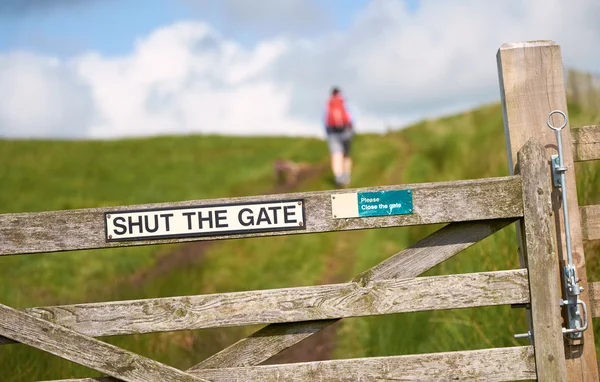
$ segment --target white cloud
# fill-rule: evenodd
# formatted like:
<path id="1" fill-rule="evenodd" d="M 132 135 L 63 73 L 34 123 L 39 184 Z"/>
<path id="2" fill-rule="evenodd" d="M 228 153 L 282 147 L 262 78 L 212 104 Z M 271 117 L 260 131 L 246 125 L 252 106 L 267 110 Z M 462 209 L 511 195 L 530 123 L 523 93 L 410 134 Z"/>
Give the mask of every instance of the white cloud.
<path id="1" fill-rule="evenodd" d="M 569 3 L 554 1 L 502 2 L 462 1 L 423 1 L 417 15 L 411 15 L 400 2 L 380 0 L 372 2 L 346 34 L 339 36 L 327 36 L 304 49 L 298 45 L 292 49 L 281 70 L 285 79 L 302 78 L 296 85 L 295 94 L 299 94 L 294 103 L 295 110 L 305 114 L 308 103 L 303 97 L 317 100 L 327 84 L 334 82 L 341 84 L 361 110 L 381 117 L 393 118 L 435 114 L 442 110 L 450 110 L 498 99 L 499 95 L 495 53 L 503 42 L 552 39 L 562 46 L 565 65 L 590 70 L 597 69 L 600 52 L 590 48 L 600 44 L 600 24 L 589 15 L 600 15 L 600 3 L 595 0 L 577 0 Z"/>
<path id="2" fill-rule="evenodd" d="M 501 43 L 552 38 L 562 46 L 565 66 L 597 71 L 600 54 L 594 47 L 600 45 L 600 25 L 596 19 L 600 11 L 598 0 L 505 2 L 459 1 L 423 1 L 417 14 L 410 14 L 400 1 L 380 0 L 371 2 L 358 16 L 348 30 L 303 39 L 284 37 L 267 39 L 250 48 L 221 36 L 204 23 L 183 22 L 164 27 L 139 40 L 132 54 L 121 57 L 107 57 L 92 52 L 66 61 L 29 54 L 0 54 L 0 129 L 0 136 L 69 136 L 112 137 L 139 135 L 188 133 L 321 135 L 322 107 L 332 84 L 340 85 L 348 96 L 360 131 L 383 131 L 390 124 L 400 124 L 419 118 L 457 110 L 499 99 L 495 54 Z"/>
<path id="3" fill-rule="evenodd" d="M 286 51 L 284 44 L 276 41 L 268 41 L 260 44 L 250 51 L 231 41 L 224 41 L 204 24 L 181 23 L 157 31 L 137 45 L 134 54 L 125 58 L 107 59 L 93 53 L 76 59 L 79 75 L 89 83 L 97 106 L 98 120 L 90 127 L 90 134 L 95 137 L 109 137 L 117 135 L 143 135 L 147 134 L 200 132 L 205 133 L 252 134 L 268 134 L 282 126 L 287 133 L 311 128 L 288 117 L 287 106 L 290 97 L 289 90 L 269 79 L 268 73 L 273 61 Z"/>
<path id="4" fill-rule="evenodd" d="M 94 111 L 94 105 L 89 93 L 89 88 L 76 74 L 71 66 L 52 58 L 42 57 L 27 53 L 17 52 L 0 55 L 0 136 L 17 137 L 85 137 Z"/>

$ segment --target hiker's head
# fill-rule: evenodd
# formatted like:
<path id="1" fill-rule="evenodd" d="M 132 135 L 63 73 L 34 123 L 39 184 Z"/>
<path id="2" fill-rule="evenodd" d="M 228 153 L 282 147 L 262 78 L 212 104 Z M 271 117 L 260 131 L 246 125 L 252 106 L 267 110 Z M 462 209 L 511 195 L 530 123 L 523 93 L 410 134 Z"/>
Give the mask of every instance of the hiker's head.
<path id="1" fill-rule="evenodd" d="M 335 86 L 334 86 L 331 91 L 331 95 L 334 96 L 338 95 L 341 91 L 339 87 Z"/>

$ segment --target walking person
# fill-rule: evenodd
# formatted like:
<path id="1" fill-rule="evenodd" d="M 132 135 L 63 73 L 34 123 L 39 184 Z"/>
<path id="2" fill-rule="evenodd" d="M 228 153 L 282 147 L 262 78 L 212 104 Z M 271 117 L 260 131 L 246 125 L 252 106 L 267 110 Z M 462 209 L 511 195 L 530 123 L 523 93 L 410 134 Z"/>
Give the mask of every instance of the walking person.
<path id="1" fill-rule="evenodd" d="M 345 104 L 345 101 L 341 94 L 341 90 L 337 87 L 333 87 L 330 98 L 327 103 L 325 119 L 325 124 L 328 144 L 331 157 L 331 167 L 337 186 L 341 187 L 349 185 L 351 179 L 352 161 L 350 155 L 350 148 L 354 133 L 354 128 L 352 118 Z"/>

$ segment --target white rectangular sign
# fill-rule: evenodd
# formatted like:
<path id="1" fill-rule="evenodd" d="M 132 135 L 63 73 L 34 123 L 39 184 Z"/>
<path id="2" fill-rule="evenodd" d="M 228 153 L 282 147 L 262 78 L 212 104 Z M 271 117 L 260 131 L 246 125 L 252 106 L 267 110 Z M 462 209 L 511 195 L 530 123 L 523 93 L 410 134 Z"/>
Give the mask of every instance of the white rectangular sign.
<path id="1" fill-rule="evenodd" d="M 107 241 L 118 241 L 203 236 L 212 236 L 228 234 L 277 231 L 282 230 L 305 229 L 304 199 L 292 200 L 235 204 L 198 206 L 141 210 L 105 212 L 105 232 Z"/>

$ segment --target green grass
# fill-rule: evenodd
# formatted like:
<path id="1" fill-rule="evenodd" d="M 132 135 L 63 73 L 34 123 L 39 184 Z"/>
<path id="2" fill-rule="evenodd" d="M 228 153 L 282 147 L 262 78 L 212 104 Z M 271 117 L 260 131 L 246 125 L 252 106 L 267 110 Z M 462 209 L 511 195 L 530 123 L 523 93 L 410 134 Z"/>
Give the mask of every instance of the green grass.
<path id="1" fill-rule="evenodd" d="M 345 281 L 438 229 L 438 225 L 221 241 L 212 244 L 202 256 L 164 269 L 141 282 L 135 278 L 158 265 L 169 253 L 182 247 L 175 244 L 7 257 L 0 259 L 1 303 L 19 308 L 47 305 L 213 293 L 309 285 Z M 273 160 L 281 158 L 327 165 L 327 144 L 315 139 L 279 138 L 238 138 L 211 136 L 190 136 L 108 141 L 40 141 L 0 140 L 0 213 L 38 211 L 187 200 L 261 194 L 274 188 Z M 383 135 L 358 135 L 353 147 L 354 162 L 353 187 L 480 178 L 508 175 L 501 108 L 496 104 L 438 120 L 424 121 L 408 129 Z M 513 335 L 527 330 L 523 311 L 508 306 L 346 319 L 339 326 L 335 358 L 433 352 L 524 344 L 513 339 Z M 189 367 L 258 328 L 244 327 L 104 338 L 102 339 L 176 367 Z M 425 273 L 432 275 L 511 269 L 519 267 L 514 227 L 510 226 Z M 0 346 L 0 369 L 6 381 L 57 379 L 100 375 L 87 369 L 21 345 Z M 600 203 L 600 166 L 592 162 L 576 165 L 579 204 Z M 600 280 L 600 265 L 595 248 L 586 251 L 589 280 Z M 331 178 L 328 173 L 302 184 L 301 191 L 331 189 Z M 572 105 L 569 110 L 573 127 L 599 122 Z"/>

